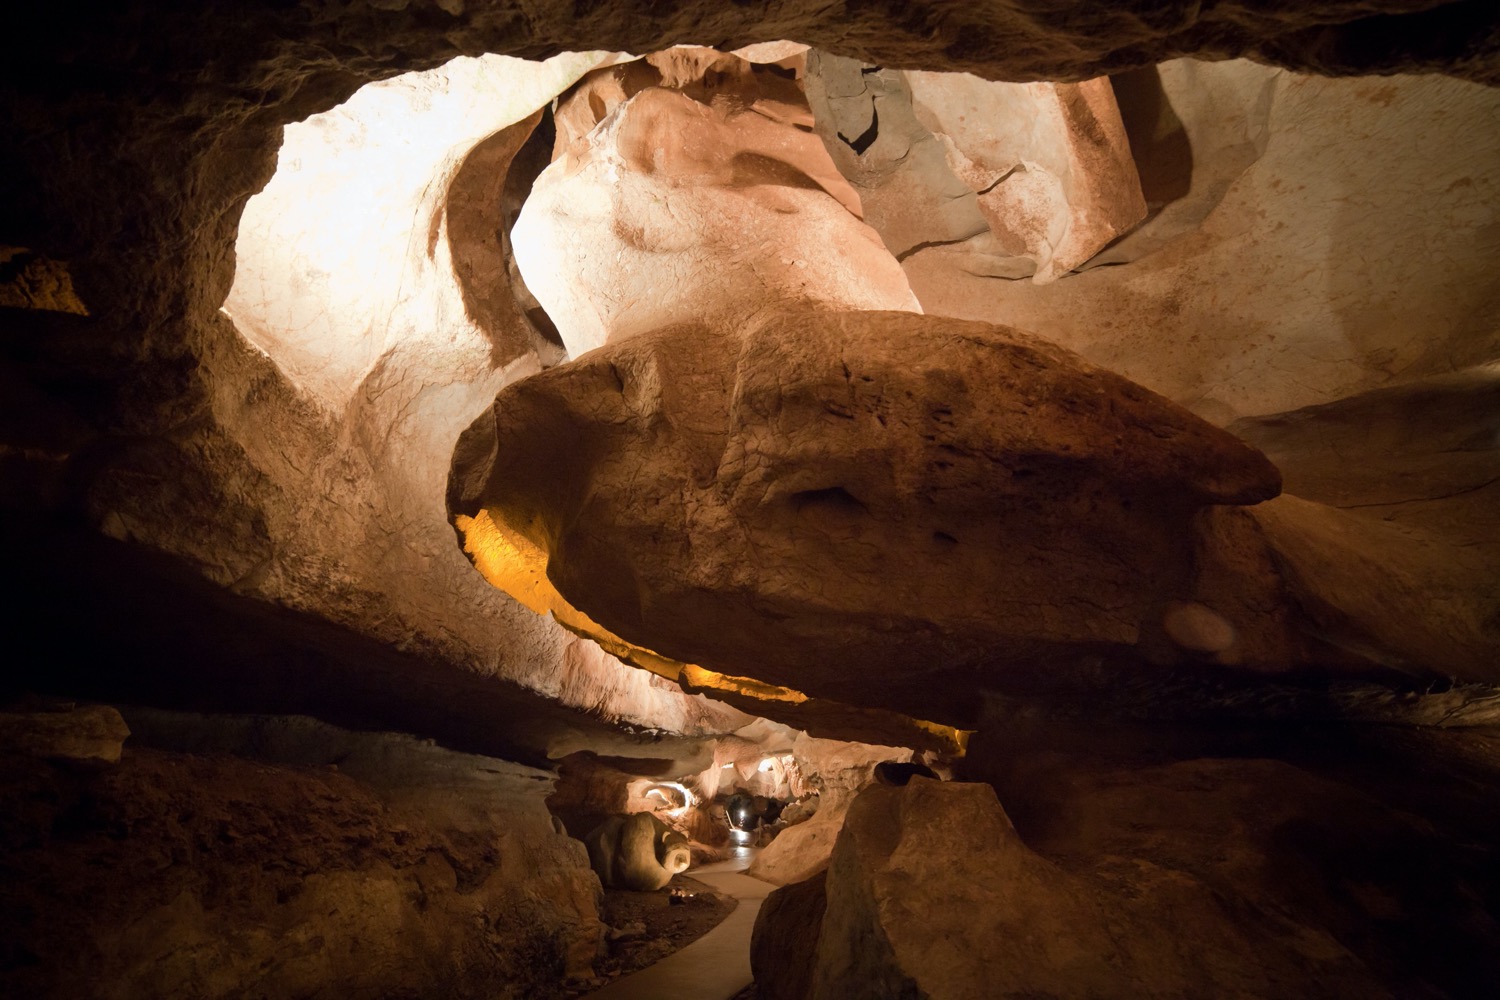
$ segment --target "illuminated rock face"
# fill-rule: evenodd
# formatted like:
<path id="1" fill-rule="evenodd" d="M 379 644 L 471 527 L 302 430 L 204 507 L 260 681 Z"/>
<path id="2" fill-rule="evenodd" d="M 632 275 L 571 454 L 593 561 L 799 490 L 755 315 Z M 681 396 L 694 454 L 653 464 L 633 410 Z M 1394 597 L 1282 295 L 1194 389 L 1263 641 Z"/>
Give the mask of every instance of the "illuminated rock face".
<path id="1" fill-rule="evenodd" d="M 570 601 L 624 638 L 677 658 L 823 695 L 901 707 L 922 718 L 950 719 L 971 685 L 991 671 L 1065 658 L 1095 647 L 1131 648 L 1148 639 L 1162 600 L 1188 585 L 1191 517 L 1202 505 L 1252 503 L 1276 495 L 1278 474 L 1258 452 L 1163 400 L 1039 340 L 1002 328 L 895 313 L 787 312 L 729 334 L 684 325 L 641 335 L 510 387 L 495 402 L 496 459 L 482 503 L 490 518 L 524 532 L 549 554 L 548 577 Z"/>
<path id="2" fill-rule="evenodd" d="M 1053 340 L 1182 404 L 1217 423 L 1322 405 L 1356 393 L 1487 364 L 1500 355 L 1494 319 L 1500 286 L 1492 248 L 1500 196 L 1490 165 L 1500 160 L 1500 91 L 1438 77 L 1344 80 L 1301 76 L 1242 61 L 1216 63 L 1176 60 L 1116 84 L 1153 216 L 1092 263 L 1084 272 L 1047 285 L 990 278 L 951 248 L 934 248 L 903 262 L 926 312 L 1010 324 Z"/>
<path id="3" fill-rule="evenodd" d="M 926 254 L 967 276 L 1024 277 L 1046 284 L 1078 266 L 1144 219 L 1147 211 L 1110 81 L 1102 78 L 1075 84 L 1000 84 L 966 74 L 891 71 L 816 51 L 808 55 L 807 89 L 818 129 L 835 161 L 861 194 L 870 221 L 899 260 Z"/>
<path id="4" fill-rule="evenodd" d="M 712 327 L 732 327 L 789 301 L 834 308 L 920 310 L 900 268 L 874 231 L 860 222 L 858 197 L 834 167 L 819 139 L 807 129 L 811 118 L 794 87 L 777 98 L 762 95 L 758 87 L 737 95 L 732 78 L 699 101 L 681 91 L 652 86 L 629 97 L 585 135 L 573 141 L 537 180 L 513 231 L 517 264 L 528 286 L 548 311 L 573 358 L 610 341 L 690 320 Z"/>

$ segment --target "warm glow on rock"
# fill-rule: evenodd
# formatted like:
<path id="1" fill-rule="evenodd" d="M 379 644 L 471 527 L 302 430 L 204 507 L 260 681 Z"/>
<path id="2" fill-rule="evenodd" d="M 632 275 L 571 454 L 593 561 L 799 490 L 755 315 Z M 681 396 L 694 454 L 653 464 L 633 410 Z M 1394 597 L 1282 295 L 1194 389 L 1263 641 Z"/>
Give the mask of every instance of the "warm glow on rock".
<path id="1" fill-rule="evenodd" d="M 387 351 L 398 345 L 485 342 L 466 312 L 454 275 L 443 215 L 449 182 L 463 159 L 484 137 L 526 118 L 589 70 L 614 57 L 604 52 L 565 53 L 543 63 L 495 55 L 457 59 L 435 70 L 404 75 L 364 87 L 342 106 L 286 127 L 275 177 L 245 208 L 239 230 L 235 281 L 223 308 L 246 338 L 267 353 L 293 382 L 329 409 L 341 409 Z"/>
<path id="2" fill-rule="evenodd" d="M 805 706 L 814 710 L 852 711 L 787 687 L 765 683 L 749 677 L 733 676 L 675 660 L 624 640 L 582 612 L 561 595 L 547 577 L 548 554 L 522 532 L 511 528 L 485 508 L 473 516 L 457 515 L 453 521 L 464 539 L 464 549 L 485 579 L 537 614 L 549 615 L 568 630 L 592 641 L 619 660 L 676 682 L 690 691 L 728 697 L 742 709 L 766 711 L 778 706 Z M 890 739 L 961 756 L 968 740 L 967 731 L 894 713 L 862 710 L 852 713 L 864 716 L 873 729 L 890 732 Z"/>

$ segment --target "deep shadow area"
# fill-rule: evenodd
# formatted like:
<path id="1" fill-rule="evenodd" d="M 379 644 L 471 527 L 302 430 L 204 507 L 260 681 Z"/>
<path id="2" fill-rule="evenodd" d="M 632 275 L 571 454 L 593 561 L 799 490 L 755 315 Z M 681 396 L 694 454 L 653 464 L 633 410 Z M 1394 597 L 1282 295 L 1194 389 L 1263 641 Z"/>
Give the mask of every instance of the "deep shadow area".
<path id="1" fill-rule="evenodd" d="M 403 732 L 436 739 L 450 748 L 548 768 L 545 749 L 554 738 L 576 733 L 626 756 L 643 743 L 617 727 L 572 711 L 517 686 L 402 651 L 319 618 L 235 594 L 208 581 L 169 556 L 98 535 L 73 519 L 10 514 L 0 529 L 0 545 L 8 555 L 0 571 L 0 587 L 8 595 L 1 620 L 15 651 L 0 686 L 0 699 L 31 692 L 68 698 L 206 712 L 304 714 L 354 730 Z M 674 740 L 653 739 L 651 755 L 662 756 Z"/>
<path id="2" fill-rule="evenodd" d="M 1275 725 L 1098 725 L 1037 717 L 1016 720 L 978 736 L 961 768 L 964 778 L 991 782 L 1024 843 L 1067 871 L 1099 873 L 1130 858 L 1184 873 L 1245 906 L 1268 909 L 1310 927 L 1320 927 L 1361 960 L 1400 996 L 1487 997 L 1500 981 L 1500 958 L 1492 948 L 1500 929 L 1500 727 L 1447 728 L 1288 722 Z"/>

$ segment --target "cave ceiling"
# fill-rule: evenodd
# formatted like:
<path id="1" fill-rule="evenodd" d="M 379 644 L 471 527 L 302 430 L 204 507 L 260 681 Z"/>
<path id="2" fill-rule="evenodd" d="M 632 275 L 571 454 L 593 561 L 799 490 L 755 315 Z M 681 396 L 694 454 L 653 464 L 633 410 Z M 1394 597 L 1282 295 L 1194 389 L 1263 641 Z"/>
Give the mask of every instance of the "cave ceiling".
<path id="1" fill-rule="evenodd" d="M 104 4 L 82 25 L 36 11 L 10 33 L 0 101 L 0 315 L 7 403 L 1 443 L 15 634 L 71 640 L 17 683 L 130 692 L 132 672 L 162 672 L 153 689 L 297 693 L 265 660 L 307 663 L 303 704 L 426 705 L 424 728 L 450 704 L 473 741 L 493 727 L 546 756 L 581 749 L 693 757 L 695 739 L 742 730 L 758 715 L 866 741 L 951 747 L 983 698 L 1064 683 L 1104 686 L 1181 673 L 1253 685 L 1304 673 L 1385 684 L 1500 683 L 1500 405 L 1500 243 L 1500 17 L 1490 3 L 1169 4 L 495 4 L 394 2 L 247 4 L 233 14 Z"/>

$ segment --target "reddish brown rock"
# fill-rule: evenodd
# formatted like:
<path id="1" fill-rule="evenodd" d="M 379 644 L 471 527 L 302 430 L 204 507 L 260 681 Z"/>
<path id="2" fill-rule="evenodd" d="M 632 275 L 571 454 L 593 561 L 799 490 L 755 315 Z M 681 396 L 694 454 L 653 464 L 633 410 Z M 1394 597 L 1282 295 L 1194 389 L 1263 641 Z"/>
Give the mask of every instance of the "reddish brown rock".
<path id="1" fill-rule="evenodd" d="M 336 988 L 372 996 L 525 997 L 553 995 L 568 977 L 589 977 L 599 944 L 598 889 L 581 844 L 558 833 L 543 804 L 549 775 L 492 759 L 456 754 L 401 735 L 339 731 L 304 718 L 201 720 L 150 713 L 131 722 L 196 752 L 128 748 L 113 767 L 82 770 L 23 755 L 0 758 L 6 810 L 0 820 L 0 934 L 6 943 L 0 990 L 7 997 L 154 996 L 310 996 Z M 220 749 L 236 742 L 278 762 L 231 757 Z"/>
<path id="2" fill-rule="evenodd" d="M 1387 995 L 1376 977 L 1326 929 L 1259 916 L 1177 869 L 1124 857 L 1085 876 L 1062 869 L 1024 845 L 987 784 L 942 784 L 919 777 L 903 788 L 871 787 L 855 803 L 827 874 L 822 901 L 809 883 L 773 892 L 756 933 L 760 943 L 815 934 L 816 948 L 794 948 L 811 974 L 783 967 L 783 958 L 763 947 L 752 952 L 757 978 L 775 984 L 777 998 L 895 997 L 918 995 L 941 1000 L 987 996 L 1272 996 L 1288 990 L 1303 995 L 1342 997 Z"/>
<path id="3" fill-rule="evenodd" d="M 729 335 L 686 325 L 643 335 L 513 386 L 496 400 L 497 456 L 483 502 L 491 517 L 526 533 L 549 553 L 548 577 L 569 600 L 621 636 L 681 660 L 817 694 L 899 706 L 920 718 L 952 718 L 978 678 L 1019 665 L 1045 663 L 1100 646 L 1133 647 L 1164 596 L 1189 570 L 1188 521 L 1204 504 L 1257 502 L 1277 493 L 1277 471 L 1253 449 L 1148 392 L 1031 337 L 1002 328 L 901 313 L 787 313 Z"/>

